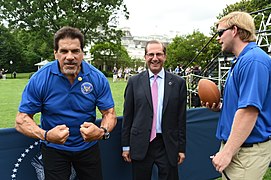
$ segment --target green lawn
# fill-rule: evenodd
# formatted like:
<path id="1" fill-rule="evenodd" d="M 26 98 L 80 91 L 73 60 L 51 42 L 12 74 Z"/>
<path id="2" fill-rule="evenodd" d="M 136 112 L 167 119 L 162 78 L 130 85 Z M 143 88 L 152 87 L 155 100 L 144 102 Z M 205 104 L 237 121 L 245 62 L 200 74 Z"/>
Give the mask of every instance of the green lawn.
<path id="1" fill-rule="evenodd" d="M 7 80 L 1 80 L 0 78 L 0 128 L 3 128 L 14 127 L 14 124 L 17 111 L 21 97 L 22 92 L 24 88 L 28 81 L 29 73 L 22 74 L 18 73 L 16 79 L 11 79 L 9 74 L 8 76 L 7 74 Z M 122 116 L 123 106 L 123 102 L 124 98 L 123 97 L 124 91 L 126 84 L 127 83 L 122 80 L 123 81 L 118 81 L 114 83 L 112 82 L 112 78 L 109 78 L 109 80 L 113 96 L 115 103 L 115 105 L 117 116 Z M 264 180 L 270 180 L 271 178 L 271 170 L 269 169 L 265 176 Z M 39 122 L 39 114 L 35 116 L 35 119 L 38 124 Z M 97 113 L 97 118 L 101 118 L 101 117 L 100 113 Z"/>
<path id="2" fill-rule="evenodd" d="M 14 123 L 18 107 L 23 89 L 26 84 L 28 80 L 29 79 L 21 79 L 17 78 L 19 79 L 14 79 L 0 80 L 0 117 L 1 119 L 0 124 L 0 128 L 13 127 L 14 127 Z"/>
<path id="3" fill-rule="evenodd" d="M 29 73 L 23 74 L 18 73 L 16 79 L 12 79 L 8 74 L 7 77 L 8 79 L 4 80 L 0 79 L 0 119 L 1 117 L 0 124 L 0 128 L 14 127 L 14 124 L 16 115 L 20 101 L 22 92 L 24 88 L 28 81 Z M 109 80 L 113 96 L 114 99 L 117 116 L 122 116 L 123 106 L 123 102 L 124 98 L 123 97 L 124 91 L 126 84 L 126 82 L 122 80 L 113 83 L 111 78 L 107 79 Z M 39 119 L 40 115 L 38 114 L 34 117 L 37 123 L 39 123 Z M 97 118 L 101 118 L 101 114 L 97 111 Z"/>

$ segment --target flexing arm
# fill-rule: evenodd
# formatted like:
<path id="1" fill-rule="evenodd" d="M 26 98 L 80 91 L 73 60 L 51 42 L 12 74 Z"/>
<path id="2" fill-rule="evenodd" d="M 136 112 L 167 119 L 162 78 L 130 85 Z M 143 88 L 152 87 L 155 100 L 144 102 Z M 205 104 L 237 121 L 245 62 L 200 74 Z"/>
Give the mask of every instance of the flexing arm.
<path id="1" fill-rule="evenodd" d="M 114 108 L 111 108 L 107 110 L 101 110 L 102 116 L 103 118 L 102 119 L 101 126 L 107 129 L 109 133 L 110 132 L 114 129 L 114 128 L 116 125 L 117 121 L 116 114 Z"/>
<path id="2" fill-rule="evenodd" d="M 33 117 L 35 115 L 32 115 L 24 113 L 18 112 L 16 117 L 16 121 L 15 126 L 16 130 L 25 135 L 29 137 L 39 139 L 44 140 L 44 138 L 45 130 L 42 129 L 34 122 Z"/>
<path id="3" fill-rule="evenodd" d="M 33 119 L 33 115 L 31 115 L 24 113 L 19 112 L 16 117 L 16 122 L 15 126 L 16 130 L 25 135 L 29 137 L 39 139 L 58 144 L 64 144 L 66 141 L 69 135 L 69 128 L 64 125 L 59 125 L 53 128 L 47 132 L 46 140 L 45 137 L 45 133 L 46 131 L 41 128 L 35 123 Z"/>

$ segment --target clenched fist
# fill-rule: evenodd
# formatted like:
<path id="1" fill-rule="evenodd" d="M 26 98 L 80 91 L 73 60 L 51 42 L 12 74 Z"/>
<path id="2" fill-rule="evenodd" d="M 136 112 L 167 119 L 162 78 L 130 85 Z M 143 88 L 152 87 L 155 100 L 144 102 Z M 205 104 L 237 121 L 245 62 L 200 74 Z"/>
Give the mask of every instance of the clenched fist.
<path id="1" fill-rule="evenodd" d="M 96 140 L 102 139 L 103 133 L 104 135 L 104 130 L 98 127 L 94 124 L 89 122 L 84 122 L 81 126 L 80 131 L 82 136 L 84 140 L 84 141 L 88 142 Z"/>
<path id="2" fill-rule="evenodd" d="M 59 125 L 55 127 L 48 131 L 47 134 L 46 140 L 49 142 L 59 144 L 64 144 L 68 138 L 69 136 L 69 128 L 65 125 Z"/>

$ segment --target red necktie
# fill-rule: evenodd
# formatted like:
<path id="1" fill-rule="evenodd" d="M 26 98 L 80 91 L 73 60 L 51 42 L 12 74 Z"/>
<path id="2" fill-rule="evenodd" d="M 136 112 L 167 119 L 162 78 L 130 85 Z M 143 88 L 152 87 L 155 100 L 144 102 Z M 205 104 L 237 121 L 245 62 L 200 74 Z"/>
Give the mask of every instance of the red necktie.
<path id="1" fill-rule="evenodd" d="M 150 141 L 152 141 L 156 136 L 156 127 L 157 117 L 157 113 L 158 97 L 158 90 L 157 77 L 159 76 L 155 75 L 154 74 L 154 79 L 151 89 L 152 96 L 153 108 L 153 117 L 152 128 L 151 132 Z"/>

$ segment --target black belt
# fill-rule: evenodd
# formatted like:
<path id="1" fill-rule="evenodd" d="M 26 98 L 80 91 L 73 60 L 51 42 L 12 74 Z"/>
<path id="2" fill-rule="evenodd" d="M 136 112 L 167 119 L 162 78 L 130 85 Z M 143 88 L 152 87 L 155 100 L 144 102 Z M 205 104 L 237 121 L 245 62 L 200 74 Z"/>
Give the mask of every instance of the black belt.
<path id="1" fill-rule="evenodd" d="M 266 142 L 270 140 L 270 136 L 269 138 L 265 140 L 260 142 L 250 143 L 243 143 L 240 147 L 248 148 L 249 147 L 253 147 L 254 144 L 257 144 Z M 222 143 L 225 144 L 226 144 L 227 141 L 226 140 L 222 140 Z"/>

